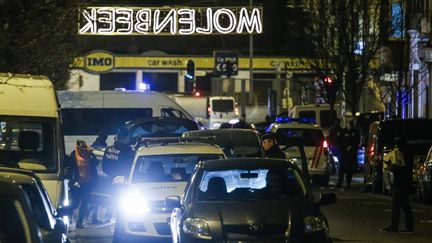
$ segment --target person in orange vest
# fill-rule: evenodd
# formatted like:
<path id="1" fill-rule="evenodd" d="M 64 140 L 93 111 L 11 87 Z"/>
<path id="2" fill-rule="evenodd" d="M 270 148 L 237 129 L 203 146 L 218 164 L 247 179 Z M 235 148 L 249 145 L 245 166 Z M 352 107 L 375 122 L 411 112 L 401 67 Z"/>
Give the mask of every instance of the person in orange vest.
<path id="1" fill-rule="evenodd" d="M 86 144 L 84 140 L 77 140 L 75 150 L 71 153 L 70 157 L 73 161 L 73 165 L 75 166 L 74 181 L 73 187 L 76 191 L 77 204 L 79 201 L 79 210 L 76 228 L 83 228 L 83 221 L 87 214 L 88 206 L 88 202 L 91 194 L 92 188 L 97 179 L 97 170 L 96 168 L 98 163 L 97 159 L 93 155 L 91 147 Z"/>

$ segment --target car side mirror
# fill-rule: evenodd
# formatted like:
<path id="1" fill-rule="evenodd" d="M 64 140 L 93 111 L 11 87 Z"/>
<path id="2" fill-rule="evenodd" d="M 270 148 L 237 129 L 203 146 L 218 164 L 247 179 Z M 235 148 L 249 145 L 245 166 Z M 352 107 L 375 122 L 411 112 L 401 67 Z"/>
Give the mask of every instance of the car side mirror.
<path id="1" fill-rule="evenodd" d="M 181 207 L 180 198 L 179 196 L 168 196 L 167 198 L 166 196 L 165 203 L 165 207 L 170 209 L 173 208 L 179 208 Z"/>
<path id="2" fill-rule="evenodd" d="M 319 205 L 321 206 L 333 204 L 336 202 L 336 194 L 334 193 L 321 193 L 320 196 Z"/>

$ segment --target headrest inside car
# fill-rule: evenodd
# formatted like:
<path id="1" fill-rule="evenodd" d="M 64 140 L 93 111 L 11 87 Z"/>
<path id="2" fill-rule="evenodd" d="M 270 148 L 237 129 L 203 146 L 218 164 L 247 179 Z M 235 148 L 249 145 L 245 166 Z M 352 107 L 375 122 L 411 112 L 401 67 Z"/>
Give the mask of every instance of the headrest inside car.
<path id="1" fill-rule="evenodd" d="M 18 140 L 18 145 L 21 150 L 31 150 L 36 151 L 39 147 L 39 135 L 37 132 L 33 131 L 23 131 L 21 132 L 20 132 Z"/>

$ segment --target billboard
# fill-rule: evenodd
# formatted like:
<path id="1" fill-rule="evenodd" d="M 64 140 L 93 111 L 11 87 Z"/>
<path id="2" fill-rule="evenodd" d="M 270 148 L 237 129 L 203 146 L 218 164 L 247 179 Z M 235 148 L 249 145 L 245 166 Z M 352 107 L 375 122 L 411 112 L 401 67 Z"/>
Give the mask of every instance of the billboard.
<path id="1" fill-rule="evenodd" d="M 202 35 L 225 34 L 259 34 L 263 32 L 262 15 L 262 7 L 225 7 L 221 8 L 197 7 L 181 7 L 175 8 L 169 7 L 153 8 L 131 7 L 88 7 L 79 11 L 78 22 L 78 33 L 81 35 Z"/>

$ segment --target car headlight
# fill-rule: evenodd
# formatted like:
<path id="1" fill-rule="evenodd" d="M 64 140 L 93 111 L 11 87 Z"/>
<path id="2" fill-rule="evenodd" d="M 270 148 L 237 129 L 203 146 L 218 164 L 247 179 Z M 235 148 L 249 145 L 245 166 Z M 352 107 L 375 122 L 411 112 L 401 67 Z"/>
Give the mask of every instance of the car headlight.
<path id="1" fill-rule="evenodd" d="M 148 202 L 145 198 L 139 191 L 135 190 L 129 190 L 121 197 L 120 202 L 120 207 L 123 213 L 127 216 L 141 216 L 149 212 L 150 211 L 150 207 Z"/>
<path id="2" fill-rule="evenodd" d="M 306 217 L 304 220 L 304 229 L 305 233 L 310 233 L 324 231 L 328 231 L 328 228 L 326 220 L 321 216 L 309 216 L 311 217 Z"/>
<path id="3" fill-rule="evenodd" d="M 200 218 L 186 218 L 183 223 L 183 232 L 187 234 L 192 234 L 201 238 L 207 239 L 211 239 L 209 227 L 206 219 Z"/>

